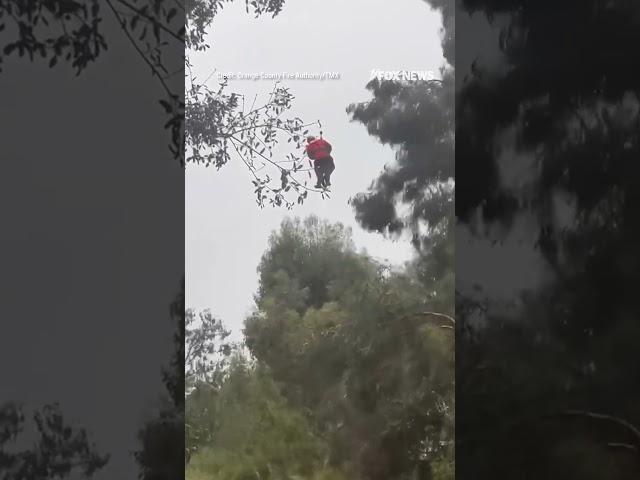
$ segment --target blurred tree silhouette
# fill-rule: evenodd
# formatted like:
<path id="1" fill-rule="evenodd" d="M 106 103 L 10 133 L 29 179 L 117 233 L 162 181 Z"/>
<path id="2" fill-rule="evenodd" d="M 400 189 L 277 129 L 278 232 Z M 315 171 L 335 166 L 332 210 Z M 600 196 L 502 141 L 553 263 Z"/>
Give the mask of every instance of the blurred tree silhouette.
<path id="1" fill-rule="evenodd" d="M 174 333 L 173 337 L 174 351 L 171 361 L 163 370 L 163 377 L 165 390 L 164 395 L 161 399 L 163 403 L 160 412 L 139 431 L 139 438 L 142 446 L 134 455 L 141 468 L 139 478 L 145 480 L 175 479 L 184 474 L 185 450 L 185 341 L 186 323 L 185 298 L 185 284 L 183 276 L 179 291 L 170 306 L 170 319 L 174 326 Z"/>
<path id="2" fill-rule="evenodd" d="M 108 48 L 109 40 L 105 35 L 105 21 L 109 15 L 120 25 L 122 31 L 164 89 L 166 96 L 161 102 L 169 118 L 165 126 L 171 133 L 171 150 L 175 158 L 184 163 L 184 103 L 179 92 L 170 88 L 170 79 L 183 71 L 179 64 L 171 65 L 167 59 L 168 50 L 175 47 L 175 42 L 184 43 L 185 27 L 182 21 L 184 9 L 180 2 L 141 0 L 54 0 L 20 1 L 3 0 L 0 4 L 0 29 L 6 38 L 0 59 L 0 68 L 4 57 L 14 55 L 27 58 L 32 61 L 43 60 L 51 67 L 64 63 L 70 64 L 78 76 Z"/>
<path id="3" fill-rule="evenodd" d="M 100 455 L 90 440 L 85 430 L 76 428 L 65 423 L 62 412 L 57 404 L 46 405 L 33 413 L 31 419 L 26 416 L 23 406 L 15 403 L 6 403 L 0 406 L 0 462 L 3 480 L 19 480 L 27 478 L 64 478 L 81 473 L 85 478 L 89 478 L 106 465 L 109 459 L 109 455 Z M 36 430 L 38 439 L 32 442 L 29 438 L 28 430 Z M 31 425 L 31 420 L 36 428 Z"/>
<path id="4" fill-rule="evenodd" d="M 638 363 L 630 360 L 636 350 L 640 309 L 636 292 L 640 283 L 638 245 L 640 230 L 638 115 L 638 70 L 630 66 L 637 62 L 640 36 L 635 20 L 640 13 L 638 2 L 521 1 L 465 0 L 460 3 L 461 12 L 482 14 L 499 32 L 496 48 L 502 52 L 501 67 L 491 67 L 478 60 L 458 93 L 456 102 L 457 180 L 462 186 L 455 200 L 459 227 L 499 247 L 506 235 L 494 231 L 513 232 L 525 217 L 535 221 L 538 253 L 553 275 L 551 283 L 524 298 L 517 318 L 507 318 L 496 311 L 488 297 L 475 306 L 460 294 L 457 304 L 460 331 L 457 338 L 460 403 L 457 436 L 465 470 L 458 470 L 461 479 L 510 478 L 514 475 L 545 478 L 636 478 L 640 470 L 633 433 L 615 421 L 595 414 L 612 413 L 634 423 L 640 422 L 639 393 L 633 385 L 638 375 Z M 471 328 L 478 312 L 483 309 L 487 327 L 479 331 Z M 561 413 L 567 410 L 582 410 L 580 415 Z"/>

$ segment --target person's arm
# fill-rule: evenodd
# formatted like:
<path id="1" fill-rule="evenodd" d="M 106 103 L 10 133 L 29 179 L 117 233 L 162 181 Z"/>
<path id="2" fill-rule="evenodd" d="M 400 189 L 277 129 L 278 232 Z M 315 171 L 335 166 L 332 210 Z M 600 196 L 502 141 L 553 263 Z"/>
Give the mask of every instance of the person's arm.
<path id="1" fill-rule="evenodd" d="M 305 152 L 309 159 L 314 160 L 315 152 L 315 147 L 314 149 L 312 145 L 307 145 L 305 148 Z"/>

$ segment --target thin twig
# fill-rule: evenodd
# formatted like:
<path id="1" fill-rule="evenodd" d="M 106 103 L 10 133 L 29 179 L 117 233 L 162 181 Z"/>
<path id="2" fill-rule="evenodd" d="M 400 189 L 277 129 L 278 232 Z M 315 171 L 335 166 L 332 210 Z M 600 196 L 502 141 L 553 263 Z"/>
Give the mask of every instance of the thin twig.
<path id="1" fill-rule="evenodd" d="M 281 171 L 281 172 L 286 171 L 283 167 L 281 167 L 249 145 L 248 145 L 235 137 L 230 137 L 234 140 L 248 148 L 261 157 L 273 165 Z M 299 187 L 311 192 L 320 193 L 326 193 L 322 190 L 318 190 L 312 189 L 301 184 L 294 178 L 290 177 L 292 182 Z"/>
<path id="2" fill-rule="evenodd" d="M 121 19 L 111 1 L 112 0 L 106 0 L 106 2 L 111 9 L 114 15 L 120 24 L 125 34 L 143 59 L 152 70 L 153 74 L 158 77 L 160 82 L 167 93 L 167 94 L 172 98 L 176 97 L 166 84 L 162 77 L 154 65 L 150 61 L 142 51 L 139 47 L 136 42 L 132 37 L 126 27 L 126 23 Z"/>
<path id="3" fill-rule="evenodd" d="M 256 181 L 260 181 L 258 177 L 255 172 L 255 170 L 247 161 L 241 153 L 233 141 L 231 143 L 232 145 L 243 162 L 247 167 L 252 174 Z M 263 188 L 266 188 L 270 192 L 274 194 L 282 200 L 283 200 L 286 205 L 292 205 L 290 201 L 289 203 L 284 196 L 278 192 L 276 192 L 268 185 L 264 185 Z"/>
<path id="4" fill-rule="evenodd" d="M 571 417 L 577 417 L 588 418 L 613 423 L 621 427 L 633 436 L 636 440 L 636 444 L 640 446 L 640 430 L 629 422 L 620 418 L 610 415 L 578 410 L 567 410 L 552 416 Z"/>
<path id="5" fill-rule="evenodd" d="M 425 316 L 432 316 L 442 318 L 444 318 L 449 321 L 455 325 L 455 319 L 445 314 L 434 312 L 423 312 L 418 315 Z"/>
<path id="6" fill-rule="evenodd" d="M 124 0 L 114 0 L 127 7 L 135 12 L 139 15 L 147 20 L 183 44 L 185 40 L 178 35 L 162 24 L 156 19 L 148 15 L 141 10 Z"/>

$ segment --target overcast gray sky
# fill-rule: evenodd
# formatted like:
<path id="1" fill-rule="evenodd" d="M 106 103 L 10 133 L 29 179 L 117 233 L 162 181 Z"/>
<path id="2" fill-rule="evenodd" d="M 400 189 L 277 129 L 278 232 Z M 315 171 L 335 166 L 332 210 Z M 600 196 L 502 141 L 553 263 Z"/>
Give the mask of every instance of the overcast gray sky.
<path id="1" fill-rule="evenodd" d="M 394 152 L 368 135 L 363 125 L 349 122 L 345 109 L 350 103 L 370 99 L 369 92 L 365 90 L 372 69 L 393 70 L 431 70 L 437 72 L 443 61 L 439 33 L 442 18 L 422 0 L 306 0 L 287 2 L 280 16 L 274 19 L 267 16 L 257 19 L 245 13 L 243 1 L 228 7 L 217 17 L 208 40 L 213 48 L 209 51 L 192 57 L 195 75 L 203 79 L 213 72 L 274 73 L 283 71 L 304 73 L 340 72 L 340 80 L 291 80 L 282 82 L 296 98 L 291 114 L 307 122 L 322 121 L 324 137 L 333 145 L 336 168 L 330 200 L 311 195 L 303 206 L 291 211 L 267 207 L 261 211 L 255 203 L 250 174 L 241 162 L 232 162 L 219 171 L 201 166 L 190 166 L 186 173 L 185 214 L 187 305 L 197 309 L 211 308 L 237 336 L 242 327 L 243 319 L 252 306 L 257 283 L 256 268 L 265 249 L 270 234 L 286 216 L 304 216 L 314 213 L 321 217 L 353 227 L 355 244 L 376 257 L 399 263 L 411 257 L 411 249 L 406 241 L 394 242 L 384 240 L 378 235 L 365 232 L 357 226 L 352 209 L 347 202 L 350 196 L 365 190 L 386 164 L 394 161 Z M 264 102 L 275 85 L 273 80 L 229 80 L 229 91 L 244 94 L 251 100 L 257 93 Z M 218 82 L 214 77 L 207 84 L 214 88 Z"/>

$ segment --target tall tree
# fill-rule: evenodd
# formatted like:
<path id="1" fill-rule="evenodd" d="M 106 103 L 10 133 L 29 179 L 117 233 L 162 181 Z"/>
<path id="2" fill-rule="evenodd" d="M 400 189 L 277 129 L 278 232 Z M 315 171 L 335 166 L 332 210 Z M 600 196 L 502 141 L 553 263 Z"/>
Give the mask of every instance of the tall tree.
<path id="1" fill-rule="evenodd" d="M 185 313 L 185 346 L 184 365 L 187 390 L 194 387 L 201 382 L 218 385 L 219 381 L 215 375 L 220 372 L 226 358 L 231 352 L 232 346 L 227 340 L 230 333 L 223 325 L 220 319 L 214 317 L 209 309 L 198 313 L 192 309 L 187 309 Z"/>
<path id="2" fill-rule="evenodd" d="M 372 184 L 368 192 L 357 195 L 352 201 L 358 222 L 365 229 L 387 235 L 410 234 L 417 256 L 409 267 L 409 273 L 421 290 L 420 295 L 432 313 L 440 313 L 442 317 L 427 317 L 448 319 L 449 323 L 445 325 L 436 324 L 436 330 L 426 330 L 427 338 L 440 338 L 436 342 L 423 344 L 423 352 L 427 355 L 442 355 L 443 350 L 450 355 L 444 364 L 452 369 L 453 355 L 451 337 L 443 343 L 441 327 L 454 328 L 455 276 L 455 233 L 454 229 L 455 165 L 454 129 L 455 101 L 455 20 L 454 2 L 447 0 L 426 1 L 442 14 L 443 23 L 442 38 L 443 53 L 447 64 L 442 67 L 440 81 L 399 82 L 374 80 L 367 85 L 373 96 L 368 102 L 350 105 L 347 110 L 352 120 L 362 123 L 370 134 L 396 150 L 396 158 Z M 442 384 L 431 378 L 424 383 L 431 388 L 435 382 L 439 392 L 449 392 L 440 398 L 446 407 L 445 419 L 449 428 L 444 436 L 448 441 L 427 445 L 426 452 L 438 451 L 437 461 L 430 457 L 429 470 L 439 478 L 452 478 L 454 474 L 453 426 L 455 405 L 453 395 L 453 369 L 439 377 Z M 419 397 L 418 405 L 429 405 L 430 398 Z M 418 364 L 425 372 L 434 367 L 428 364 Z M 390 323 L 397 330 L 403 330 L 402 323 Z M 426 317 L 413 317 L 415 324 L 422 325 L 416 321 Z M 428 438 L 433 442 L 434 435 L 432 430 Z M 390 333 L 389 340 L 398 337 Z M 431 413 L 426 418 L 438 418 Z M 403 351 L 396 345 L 396 352 Z"/>
<path id="3" fill-rule="evenodd" d="M 188 462 L 193 454 L 202 446 L 210 444 L 213 438 L 218 422 L 218 412 L 216 399 L 227 376 L 227 369 L 230 357 L 237 347 L 226 340 L 231 333 L 225 329 L 221 321 L 213 316 L 209 310 L 197 314 L 193 309 L 186 309 L 184 372 L 186 377 L 185 404 L 185 457 Z"/>
<path id="4" fill-rule="evenodd" d="M 310 411 L 320 432 L 329 438 L 332 449 L 331 462 L 357 478 L 424 478 L 450 448 L 453 430 L 453 343 L 451 319 L 432 314 L 430 299 L 425 295 L 424 284 L 415 277 L 388 269 L 355 252 L 348 231 L 339 225 L 331 225 L 312 217 L 303 221 L 285 221 L 280 231 L 274 234 L 260 267 L 260 288 L 256 299 L 259 311 L 247 319 L 245 331 L 247 346 L 260 364 L 266 365 L 292 404 Z"/>

